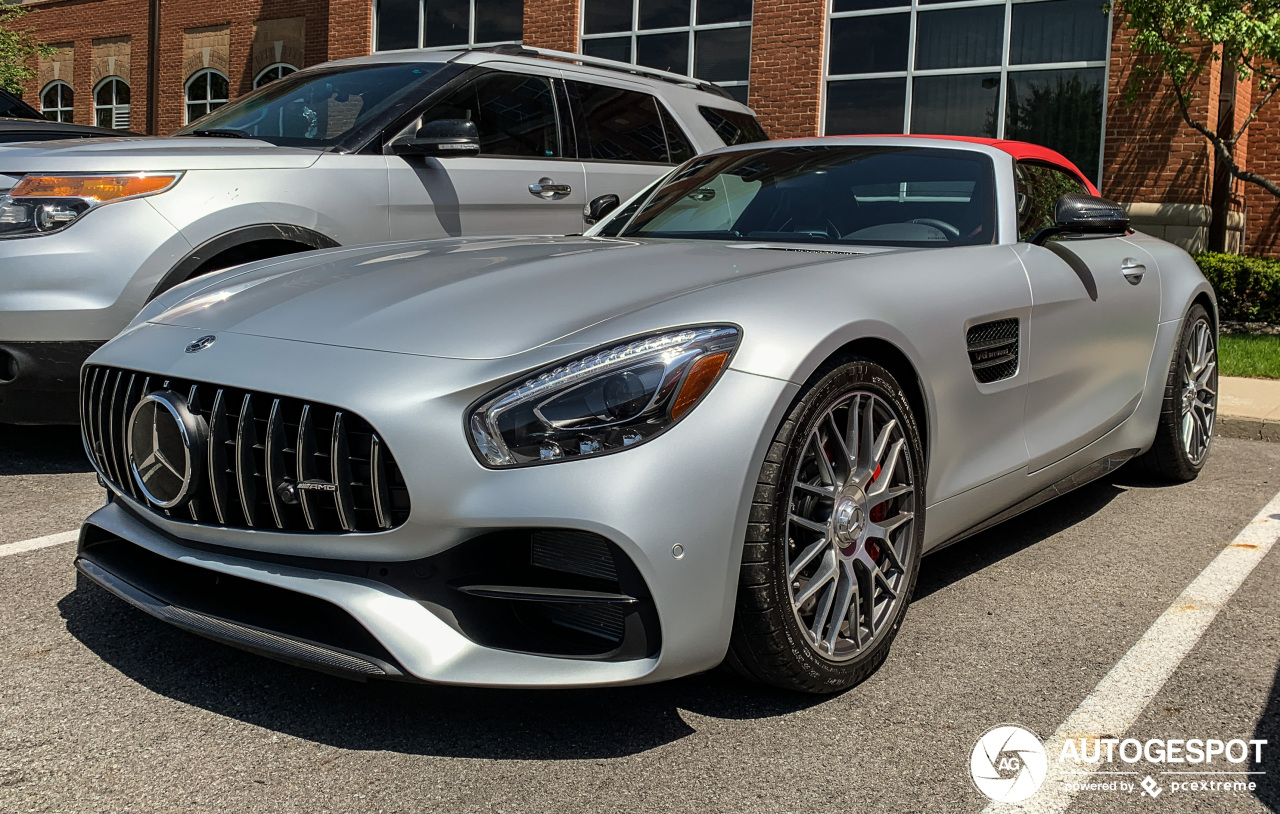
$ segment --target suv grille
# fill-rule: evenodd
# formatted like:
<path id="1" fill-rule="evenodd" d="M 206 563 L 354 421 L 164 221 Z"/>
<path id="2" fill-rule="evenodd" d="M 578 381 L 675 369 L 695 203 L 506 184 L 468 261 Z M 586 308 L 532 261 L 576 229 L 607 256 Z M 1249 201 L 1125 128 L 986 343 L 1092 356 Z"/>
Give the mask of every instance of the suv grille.
<path id="1" fill-rule="evenodd" d="M 161 388 L 180 394 L 207 430 L 204 460 L 195 462 L 200 476 L 192 498 L 183 506 L 167 509 L 151 504 L 150 509 L 173 519 L 234 528 L 333 533 L 382 531 L 404 524 L 411 506 L 405 482 L 389 450 L 365 419 L 331 406 L 281 396 L 94 365 L 83 368 L 81 387 L 81 426 L 86 445 L 103 477 L 144 505 L 148 503 L 131 474 L 127 442 L 130 417 L 142 397 Z M 318 488 L 297 488 L 301 481 Z"/>

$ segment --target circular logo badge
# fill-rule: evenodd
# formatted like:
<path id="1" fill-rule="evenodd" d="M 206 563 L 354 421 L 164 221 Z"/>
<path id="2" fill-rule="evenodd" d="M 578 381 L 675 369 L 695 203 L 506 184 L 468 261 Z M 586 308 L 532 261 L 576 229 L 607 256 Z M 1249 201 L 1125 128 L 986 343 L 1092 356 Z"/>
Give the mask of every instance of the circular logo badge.
<path id="1" fill-rule="evenodd" d="M 203 422 L 191 412 L 182 396 L 169 390 L 161 390 L 145 395 L 134 409 L 129 424 L 128 451 L 132 476 L 146 498 L 159 508 L 175 508 L 185 503 L 197 488 L 200 469 L 195 463 L 201 461 L 204 439 Z"/>
<path id="2" fill-rule="evenodd" d="M 982 735 L 973 747 L 970 758 L 970 773 L 976 788 L 987 797 L 996 802 L 1009 803 L 1025 800 L 1036 792 L 1044 782 L 1048 765 L 1045 749 L 1038 737 L 1028 730 L 1018 726 L 1006 724 L 992 728 Z"/>
<path id="3" fill-rule="evenodd" d="M 198 338 L 187 345 L 185 349 L 185 353 L 195 353 L 204 350 L 213 344 L 216 340 L 216 335 L 207 335 Z"/>

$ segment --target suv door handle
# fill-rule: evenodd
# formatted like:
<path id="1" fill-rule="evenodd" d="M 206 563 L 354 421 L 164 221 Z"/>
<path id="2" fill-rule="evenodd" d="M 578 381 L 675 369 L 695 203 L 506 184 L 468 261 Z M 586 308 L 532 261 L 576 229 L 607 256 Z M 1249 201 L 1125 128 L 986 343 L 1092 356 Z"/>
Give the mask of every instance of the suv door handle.
<path id="1" fill-rule="evenodd" d="M 572 190 L 571 186 L 567 184 L 561 184 L 555 183 L 551 178 L 545 177 L 540 179 L 537 183 L 529 185 L 528 189 L 530 193 L 538 197 L 548 200 L 557 200 L 566 197 L 571 194 Z"/>
<path id="2" fill-rule="evenodd" d="M 1147 270 L 1145 265 L 1133 258 L 1126 258 L 1122 263 L 1121 269 L 1124 276 L 1129 283 L 1133 285 L 1139 284 L 1143 279 Z"/>

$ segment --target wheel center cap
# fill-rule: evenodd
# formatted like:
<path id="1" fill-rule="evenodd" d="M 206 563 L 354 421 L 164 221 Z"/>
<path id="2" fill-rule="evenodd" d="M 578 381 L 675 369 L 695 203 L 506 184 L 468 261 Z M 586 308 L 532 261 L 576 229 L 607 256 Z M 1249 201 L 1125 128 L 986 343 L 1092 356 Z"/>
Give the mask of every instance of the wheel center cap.
<path id="1" fill-rule="evenodd" d="M 858 541 L 865 526 L 865 511 L 860 496 L 845 495 L 837 500 L 832 517 L 833 531 L 842 544 L 848 545 Z"/>

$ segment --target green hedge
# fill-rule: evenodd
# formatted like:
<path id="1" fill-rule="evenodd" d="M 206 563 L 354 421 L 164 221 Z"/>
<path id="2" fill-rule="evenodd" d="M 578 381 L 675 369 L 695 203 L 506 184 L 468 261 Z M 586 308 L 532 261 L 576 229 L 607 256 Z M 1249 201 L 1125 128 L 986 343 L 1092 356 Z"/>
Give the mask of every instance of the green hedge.
<path id="1" fill-rule="evenodd" d="M 1220 312 L 1222 320 L 1235 321 L 1280 323 L 1280 260 L 1216 253 L 1202 253 L 1194 257 L 1217 294 Z"/>

